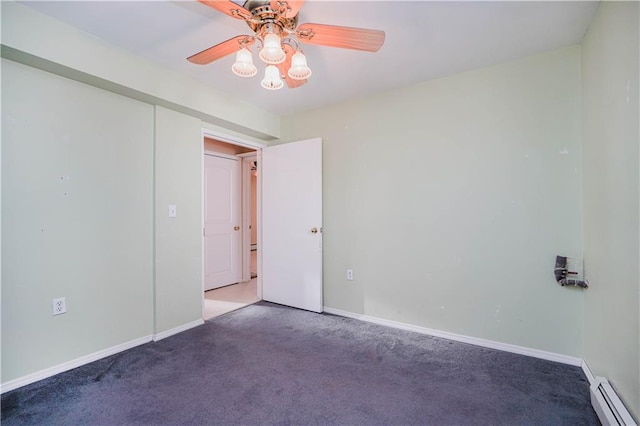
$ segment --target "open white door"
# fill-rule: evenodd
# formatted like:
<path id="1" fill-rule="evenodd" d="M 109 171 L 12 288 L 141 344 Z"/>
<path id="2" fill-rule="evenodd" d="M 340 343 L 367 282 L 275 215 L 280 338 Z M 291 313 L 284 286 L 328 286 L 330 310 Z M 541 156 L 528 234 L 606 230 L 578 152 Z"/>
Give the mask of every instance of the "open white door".
<path id="1" fill-rule="evenodd" d="M 262 296 L 264 300 L 316 312 L 323 312 L 322 267 L 322 140 L 318 138 L 263 148 L 260 172 L 262 177 Z"/>

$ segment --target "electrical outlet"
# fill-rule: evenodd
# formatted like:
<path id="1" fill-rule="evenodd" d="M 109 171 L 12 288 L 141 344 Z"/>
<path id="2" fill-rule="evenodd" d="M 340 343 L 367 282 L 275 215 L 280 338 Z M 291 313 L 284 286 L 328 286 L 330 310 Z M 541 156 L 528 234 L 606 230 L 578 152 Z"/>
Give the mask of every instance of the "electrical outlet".
<path id="1" fill-rule="evenodd" d="M 346 276 L 347 280 L 353 281 L 353 270 L 351 269 L 347 269 L 347 271 Z"/>
<path id="2" fill-rule="evenodd" d="M 53 299 L 52 303 L 53 307 L 53 315 L 59 315 L 65 313 L 66 313 L 66 300 L 64 297 L 60 298 Z"/>

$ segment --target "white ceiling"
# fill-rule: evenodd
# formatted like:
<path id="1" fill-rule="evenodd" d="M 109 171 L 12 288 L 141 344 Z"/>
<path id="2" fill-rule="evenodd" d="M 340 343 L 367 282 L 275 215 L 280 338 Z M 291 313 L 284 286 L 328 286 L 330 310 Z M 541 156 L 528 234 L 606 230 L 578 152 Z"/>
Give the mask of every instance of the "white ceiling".
<path id="1" fill-rule="evenodd" d="M 263 67 L 254 51 L 254 61 L 259 69 L 258 75 L 249 79 L 237 77 L 230 71 L 234 54 L 205 66 L 190 64 L 186 57 L 239 34 L 251 34 L 251 30 L 243 21 L 234 19 L 194 1 L 21 1 L 25 5 L 72 25 L 130 52 L 205 82 L 211 86 L 272 112 L 284 115 L 435 78 L 482 67 L 581 42 L 597 6 L 597 2 L 570 1 L 566 2 L 539 1 L 535 2 L 504 1 L 500 2 L 478 1 L 465 2 L 449 1 L 343 1 L 307 0 L 299 14 L 299 23 L 307 22 L 378 29 L 386 31 L 386 42 L 379 52 L 373 53 L 309 45 L 303 47 L 313 74 L 306 85 L 295 89 L 284 88 L 274 92 L 263 89 L 260 84 Z"/>

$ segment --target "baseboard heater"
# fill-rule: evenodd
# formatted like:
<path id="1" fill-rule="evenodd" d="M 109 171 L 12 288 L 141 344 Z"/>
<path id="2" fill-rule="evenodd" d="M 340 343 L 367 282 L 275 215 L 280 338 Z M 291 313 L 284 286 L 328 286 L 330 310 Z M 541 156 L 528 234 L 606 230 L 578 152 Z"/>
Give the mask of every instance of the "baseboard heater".
<path id="1" fill-rule="evenodd" d="M 638 426 L 616 393 L 607 380 L 602 377 L 596 377 L 590 387 L 591 401 L 593 407 L 598 416 L 601 423 L 606 426 Z"/>

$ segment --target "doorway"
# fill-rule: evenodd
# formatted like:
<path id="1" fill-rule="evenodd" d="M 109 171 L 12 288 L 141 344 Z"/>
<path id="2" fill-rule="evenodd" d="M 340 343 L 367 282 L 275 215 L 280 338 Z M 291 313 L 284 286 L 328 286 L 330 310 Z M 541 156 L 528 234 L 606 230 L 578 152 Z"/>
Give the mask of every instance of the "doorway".
<path id="1" fill-rule="evenodd" d="M 203 142 L 203 232 L 204 276 L 203 320 L 209 319 L 254 303 L 260 300 L 258 283 L 257 196 L 258 157 L 256 149 L 227 142 L 205 135 Z"/>
<path id="2" fill-rule="evenodd" d="M 256 250 L 257 274 L 256 289 L 257 299 L 316 312 L 323 312 L 322 247 L 322 138 L 316 138 L 268 146 L 254 142 L 245 142 L 234 137 L 228 137 L 205 129 L 202 136 L 212 140 L 221 149 L 233 149 L 226 154 L 237 157 L 256 156 L 257 187 L 256 194 L 257 213 L 256 228 L 257 245 Z M 203 255 L 202 310 L 205 319 L 204 275 L 204 259 Z M 246 274 L 241 282 L 251 281 L 248 262 L 244 261 Z M 250 231 L 249 221 L 245 220 L 240 232 L 244 235 Z M 247 242 L 242 250 L 244 254 L 251 251 L 251 244 Z M 204 222 L 204 206 L 203 202 L 203 226 Z M 203 142 L 203 154 L 206 153 Z M 202 248 L 204 254 L 204 237 Z M 213 143 L 205 140 L 207 144 Z"/>

